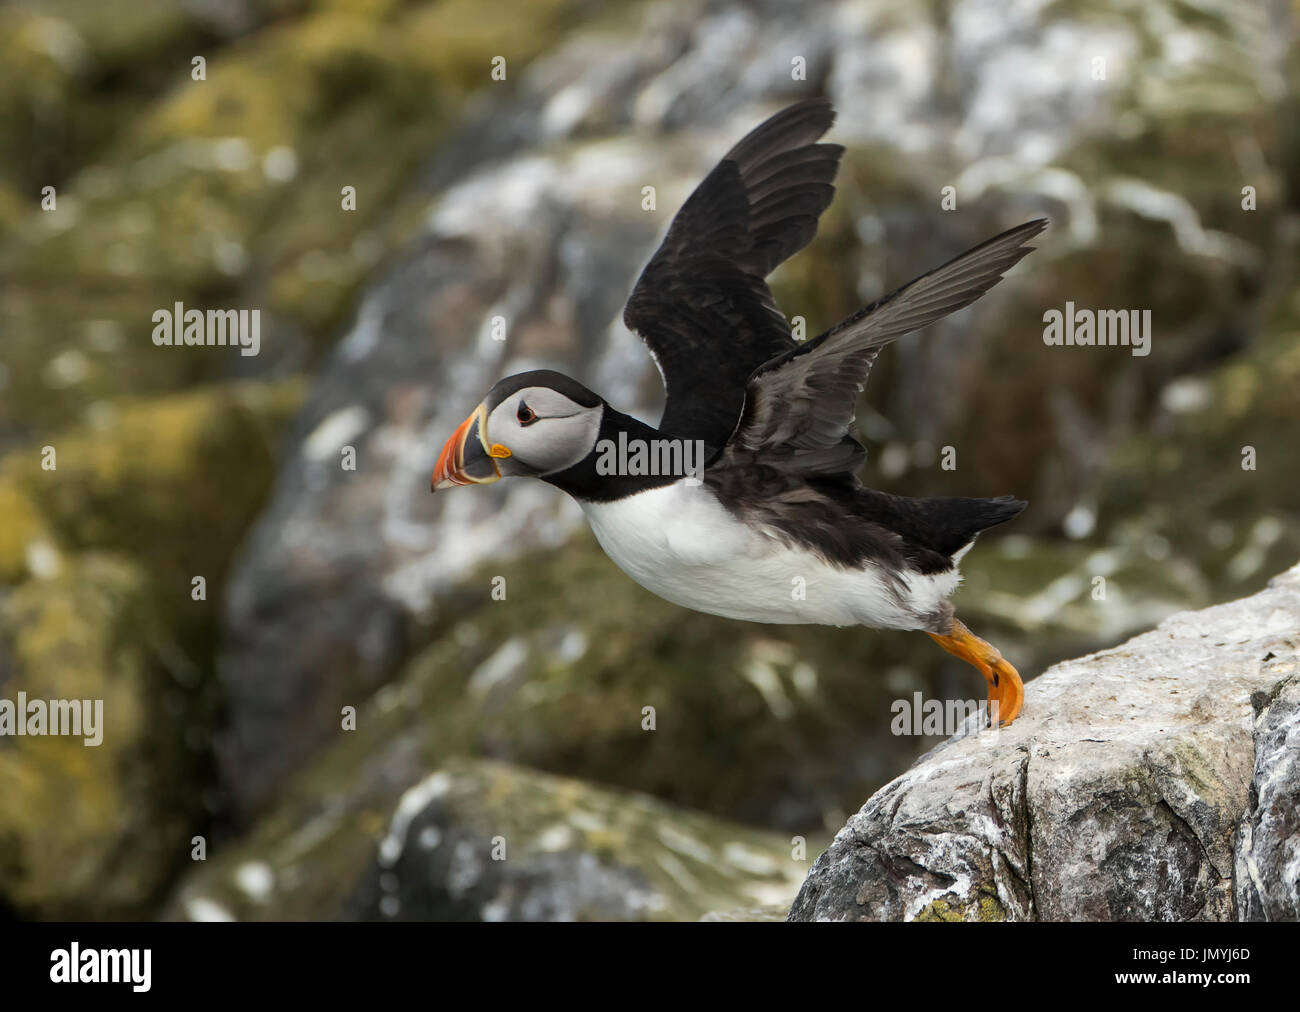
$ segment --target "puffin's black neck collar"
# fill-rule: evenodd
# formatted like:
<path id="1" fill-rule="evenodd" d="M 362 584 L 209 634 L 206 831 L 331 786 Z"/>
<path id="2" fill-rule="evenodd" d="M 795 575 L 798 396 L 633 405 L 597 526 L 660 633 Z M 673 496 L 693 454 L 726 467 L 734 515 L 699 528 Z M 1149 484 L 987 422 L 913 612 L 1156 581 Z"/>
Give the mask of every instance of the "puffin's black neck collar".
<path id="1" fill-rule="evenodd" d="M 542 476 L 543 480 L 562 490 L 581 502 L 611 502 L 651 489 L 670 485 L 682 479 L 683 473 L 656 474 L 626 473 L 627 468 L 619 466 L 614 473 L 601 473 L 607 469 L 601 465 L 603 453 L 608 464 L 611 447 L 620 465 L 636 463 L 620 450 L 628 448 L 636 449 L 636 440 L 647 448 L 644 460 L 652 461 L 661 459 L 656 451 L 672 436 L 615 409 L 605 403 L 598 437 L 591 453 L 576 465 L 554 474 Z"/>

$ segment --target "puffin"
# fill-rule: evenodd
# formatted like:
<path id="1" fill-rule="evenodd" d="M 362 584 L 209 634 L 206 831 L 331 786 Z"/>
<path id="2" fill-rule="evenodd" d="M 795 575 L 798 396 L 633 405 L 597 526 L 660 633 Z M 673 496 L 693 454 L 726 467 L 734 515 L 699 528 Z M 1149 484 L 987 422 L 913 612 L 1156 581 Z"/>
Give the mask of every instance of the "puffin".
<path id="1" fill-rule="evenodd" d="M 1027 245 L 1048 223 L 1038 218 L 1001 233 L 871 303 L 818 336 L 798 342 L 764 278 L 809 243 L 832 196 L 843 146 L 820 141 L 836 117 L 828 100 L 809 99 L 787 107 L 756 127 L 725 154 L 682 205 L 627 300 L 623 323 L 647 345 L 667 392 L 658 427 L 623 413 L 574 378 L 544 368 L 500 379 L 446 442 L 436 460 L 430 489 L 487 484 L 508 477 L 538 478 L 575 499 L 606 555 L 640 586 L 679 606 L 734 620 L 780 624 L 814 624 L 925 632 L 945 650 L 980 670 L 988 686 L 988 725 L 1010 725 L 1021 711 L 1024 695 L 1021 677 L 999 651 L 959 620 L 949 599 L 960 583 L 959 564 L 980 532 L 1020 515 L 1027 503 L 1011 496 L 910 498 L 867 487 L 855 477 L 867 454 L 853 432 L 856 402 L 883 347 L 975 302 L 1034 247 Z"/>

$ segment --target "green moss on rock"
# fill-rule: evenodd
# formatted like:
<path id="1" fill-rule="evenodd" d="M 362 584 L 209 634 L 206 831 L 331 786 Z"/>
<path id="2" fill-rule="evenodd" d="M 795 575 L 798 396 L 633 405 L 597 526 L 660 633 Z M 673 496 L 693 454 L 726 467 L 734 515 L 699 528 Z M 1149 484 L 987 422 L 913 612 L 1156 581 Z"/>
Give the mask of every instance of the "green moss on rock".
<path id="1" fill-rule="evenodd" d="M 5 785 L 0 810 L 0 880 L 5 900 L 19 910 L 46 917 L 115 917 L 139 915 L 168 878 L 198 798 L 183 789 L 191 764 L 167 706 L 168 688 L 155 658 L 167 647 L 144 573 L 122 558 L 92 554 L 65 562 L 57 576 L 23 582 L 0 603 L 0 690 L 12 702 L 21 690 L 30 699 L 102 700 L 102 744 L 88 747 L 81 736 L 32 736 L 10 737 L 0 751 L 0 781 Z"/>
<path id="2" fill-rule="evenodd" d="M 915 917 L 916 921 L 945 922 L 957 922 L 970 921 L 991 922 L 1006 921 L 1007 910 L 997 897 L 995 888 L 988 885 L 979 885 L 966 897 L 959 897 L 952 892 L 927 904 Z"/>
<path id="3" fill-rule="evenodd" d="M 258 6 L 251 20 L 268 24 L 228 45 L 201 46 L 191 21 L 172 26 L 156 3 L 139 5 L 161 23 L 148 28 L 171 42 L 148 58 L 167 61 L 146 105 L 130 104 L 130 114 L 104 136 L 96 158 L 65 170 L 55 211 L 38 210 L 39 190 L 21 192 L 30 209 L 9 242 L 0 245 L 0 263 L 18 282 L 0 296 L 0 328 L 7 335 L 0 362 L 12 376 L 39 377 L 59 351 L 75 350 L 85 361 L 74 382 L 29 382 L 6 391 L 0 423 L 63 426 L 93 397 L 164 389 L 224 375 L 229 356 L 171 353 L 150 344 L 151 314 L 162 306 L 260 308 L 264 344 L 291 358 L 335 338 L 360 283 L 386 253 L 407 238 L 427 196 L 402 192 L 413 172 L 430 158 L 468 93 L 492 86 L 509 87 L 530 60 L 575 22 L 583 5 L 575 0 L 513 3 L 486 21 L 473 3 L 448 0 L 436 3 L 342 2 Z M 58 111 L 75 107 L 79 85 L 58 70 L 58 87 L 38 88 L 35 72 L 12 71 L 26 79 L 14 117 L 30 116 L 28 92 L 37 90 Z M 77 39 L 91 14 L 69 11 L 44 20 Z M 206 79 L 191 80 L 190 55 L 207 55 Z M 507 82 L 491 81 L 491 59 L 507 59 Z M 87 336 L 89 322 L 113 330 L 108 343 Z M 344 186 L 356 188 L 355 211 L 341 207 Z M 0 195 L 0 221 L 8 213 Z"/>
<path id="4" fill-rule="evenodd" d="M 278 434 L 301 402 L 302 384 L 292 381 L 276 384 L 240 383 L 158 398 L 128 398 L 107 404 L 96 425 L 79 427 L 48 439 L 57 467 L 45 471 L 39 446 L 9 454 L 0 473 L 10 475 L 9 505 L 20 523 L 0 541 L 0 564 L 12 572 L 22 537 L 29 539 L 38 528 L 33 513 L 68 550 L 115 549 L 139 559 L 161 584 L 188 597 L 191 579 L 198 574 L 208 580 L 209 600 L 214 600 L 233 552 L 267 495 L 273 477 Z M 0 506 L 4 506 L 6 484 L 0 480 Z"/>
<path id="5" fill-rule="evenodd" d="M 28 574 L 28 554 L 37 543 L 48 539 L 48 533 L 37 506 L 21 488 L 13 473 L 16 469 L 0 461 L 0 585 L 18 582 Z"/>

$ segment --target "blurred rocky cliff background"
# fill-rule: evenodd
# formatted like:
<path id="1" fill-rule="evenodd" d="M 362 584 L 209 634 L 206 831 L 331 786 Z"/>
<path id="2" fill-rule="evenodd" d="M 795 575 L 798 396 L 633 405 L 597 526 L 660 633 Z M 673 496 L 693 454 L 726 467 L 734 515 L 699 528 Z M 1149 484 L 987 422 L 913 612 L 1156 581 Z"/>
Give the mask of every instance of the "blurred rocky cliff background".
<path id="1" fill-rule="evenodd" d="M 1251 594 L 1299 557 L 1300 163 L 1295 7 L 1280 0 L 957 0 L 905 6 L 884 0 L 689 0 L 611 4 L 565 0 L 12 0 L 0 16 L 0 696 L 105 699 L 105 744 L 36 737 L 0 739 L 0 909 L 19 917 L 340 918 L 683 918 L 732 907 L 782 910 L 843 818 L 936 739 L 892 735 L 892 700 L 979 695 L 979 678 L 918 635 L 736 624 L 679 610 L 640 590 L 603 558 L 574 505 L 538 482 L 430 496 L 427 481 L 440 444 L 498 376 L 544 364 L 565 370 L 652 422 L 662 401 L 657 373 L 619 318 L 630 285 L 687 192 L 735 140 L 783 102 L 826 93 L 841 113 L 831 138 L 849 149 L 817 241 L 771 279 L 780 305 L 814 334 L 876 296 L 1005 227 L 1044 213 L 1054 222 L 1034 254 L 985 300 L 883 355 L 858 415 L 872 484 L 907 494 L 1022 495 L 1030 510 L 972 551 L 958 609 L 1031 677 L 1055 660 L 1119 642 L 1171 613 Z M 185 307 L 261 309 L 261 353 L 154 346 L 152 313 Z M 1152 351 L 1044 345 L 1044 311 L 1080 308 L 1152 311 Z"/>

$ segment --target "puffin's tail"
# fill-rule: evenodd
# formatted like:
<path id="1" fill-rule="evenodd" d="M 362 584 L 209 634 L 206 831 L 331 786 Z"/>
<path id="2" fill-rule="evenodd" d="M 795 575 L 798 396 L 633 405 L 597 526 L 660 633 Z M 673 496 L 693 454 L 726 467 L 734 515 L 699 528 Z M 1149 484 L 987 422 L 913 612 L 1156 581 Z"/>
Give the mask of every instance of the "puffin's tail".
<path id="1" fill-rule="evenodd" d="M 1008 496 L 989 498 L 949 497 L 917 498 L 898 496 L 860 486 L 857 493 L 866 507 L 865 515 L 884 524 L 911 542 L 950 559 L 970 544 L 981 531 L 1012 519 L 1025 509 L 1027 502 Z"/>
<path id="2" fill-rule="evenodd" d="M 952 556 L 971 543 L 980 532 L 1016 517 L 1026 508 L 1028 502 L 1009 496 L 992 498 L 943 497 L 919 500 L 927 514 L 926 523 L 931 532 L 931 547 L 945 555 Z"/>

